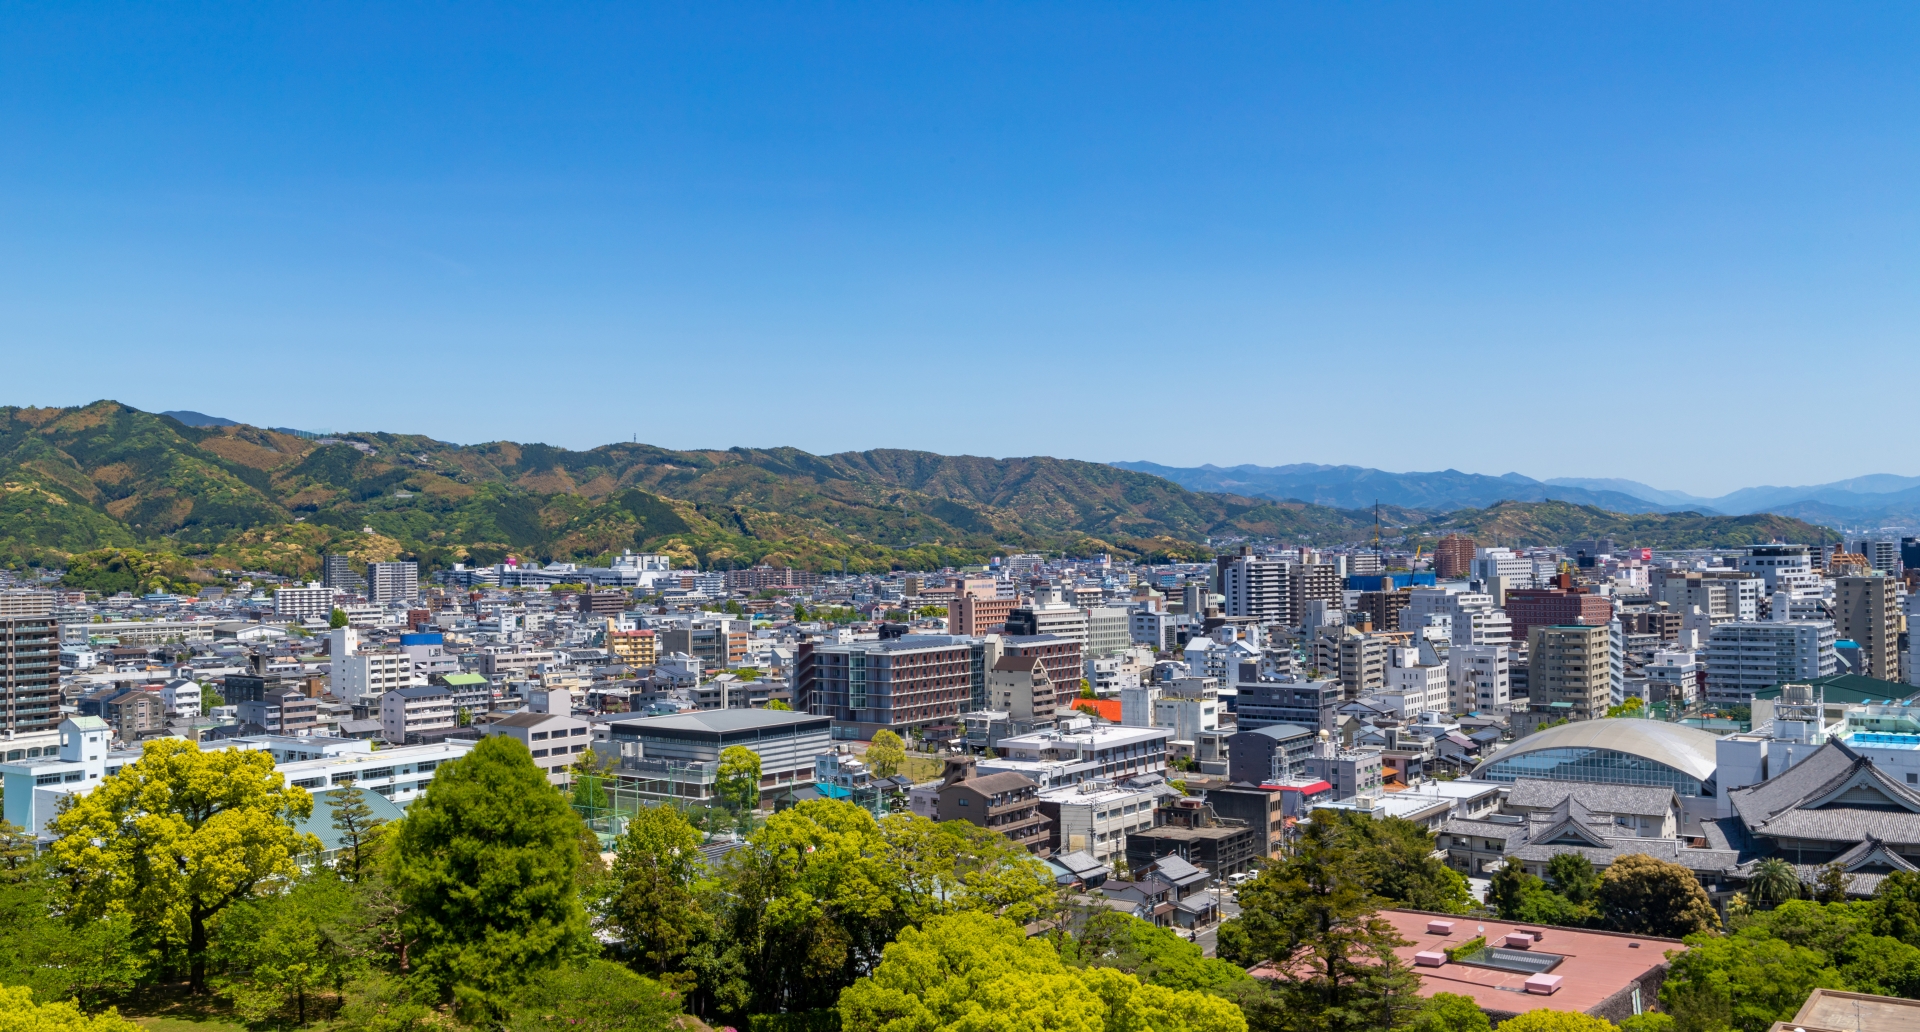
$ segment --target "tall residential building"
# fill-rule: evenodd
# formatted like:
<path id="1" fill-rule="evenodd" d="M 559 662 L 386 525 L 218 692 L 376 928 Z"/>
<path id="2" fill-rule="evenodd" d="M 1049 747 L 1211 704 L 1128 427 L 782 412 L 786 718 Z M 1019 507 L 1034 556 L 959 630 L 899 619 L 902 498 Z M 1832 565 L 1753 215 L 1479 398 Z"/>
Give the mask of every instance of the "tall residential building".
<path id="1" fill-rule="evenodd" d="M 275 615 L 295 620 L 328 617 L 333 607 L 334 589 L 315 583 L 302 587 L 283 586 L 274 593 Z"/>
<path id="2" fill-rule="evenodd" d="M 364 580 L 355 569 L 355 563 L 351 556 L 343 555 L 326 555 L 323 560 L 323 586 L 338 591 L 356 595 L 364 594 L 367 586 Z"/>
<path id="3" fill-rule="evenodd" d="M 830 717 L 840 724 L 857 726 L 862 739 L 883 728 L 896 731 L 939 724 L 957 725 L 961 714 L 972 711 L 986 695 L 986 642 L 949 635 L 909 635 L 889 640 L 823 644 L 803 643 L 797 656 L 794 696 L 797 711 Z M 1078 642 L 1072 644 L 1077 669 Z"/>
<path id="4" fill-rule="evenodd" d="M 1456 713 L 1473 712 L 1505 714 L 1511 707 L 1510 650 L 1506 645 L 1455 645 L 1448 652 L 1448 678 L 1452 711 Z"/>
<path id="5" fill-rule="evenodd" d="M 1604 625 L 1613 619 L 1613 605 L 1607 597 L 1575 590 L 1569 586 L 1508 591 L 1504 608 L 1511 622 L 1511 634 L 1517 638 L 1529 636 L 1532 627 L 1567 624 Z"/>
<path id="6" fill-rule="evenodd" d="M 1409 589 L 1407 608 L 1400 615 L 1402 627 L 1418 627 L 1426 625 L 1428 614 L 1442 614 L 1450 617 L 1452 632 L 1451 641 L 1452 645 L 1510 645 L 1512 641 L 1512 624 L 1506 612 L 1497 606 L 1491 595 L 1479 592 L 1451 592 L 1444 588 L 1416 586 Z"/>
<path id="7" fill-rule="evenodd" d="M 1389 647 L 1404 641 L 1404 635 L 1384 633 L 1365 633 L 1349 628 L 1341 628 L 1338 632 L 1320 637 L 1315 644 L 1315 667 L 1323 675 L 1341 682 L 1347 700 L 1378 691 L 1385 686 Z"/>
<path id="8" fill-rule="evenodd" d="M 1902 537 L 1899 542 L 1900 556 L 1903 569 L 1920 569 L 1920 538 L 1912 537 Z"/>
<path id="9" fill-rule="evenodd" d="M 1497 577 L 1503 579 L 1504 587 L 1508 590 L 1531 587 L 1533 583 L 1533 562 L 1529 557 L 1516 554 L 1512 549 L 1503 547 L 1476 548 L 1470 571 L 1472 577 L 1491 586 Z"/>
<path id="10" fill-rule="evenodd" d="M 1529 629 L 1529 710 L 1552 713 L 1554 720 L 1563 717 L 1577 721 L 1603 717 L 1611 702 L 1612 676 L 1612 639 L 1609 625 L 1541 625 Z"/>
<path id="11" fill-rule="evenodd" d="M 1031 636 L 1006 636 L 1001 639 L 1001 655 L 1016 657 L 1037 657 L 1044 663 L 1056 690 L 1058 712 L 1065 712 L 1070 709 L 1073 698 L 1078 695 L 1080 683 L 1084 676 L 1084 662 L 1081 641 L 1043 634 Z"/>
<path id="12" fill-rule="evenodd" d="M 1455 579 L 1469 576 L 1476 551 L 1476 543 L 1472 538 L 1457 534 L 1450 534 L 1441 538 L 1434 549 L 1434 572 L 1439 579 Z"/>
<path id="13" fill-rule="evenodd" d="M 1223 614 L 1232 617 L 1253 617 L 1264 623 L 1278 623 L 1291 626 L 1295 623 L 1292 605 L 1291 572 L 1293 564 L 1276 558 L 1252 555 L 1250 550 L 1244 548 L 1240 555 L 1220 557 L 1220 590 L 1225 599 Z"/>
<path id="14" fill-rule="evenodd" d="M 949 629 L 955 634 L 973 636 L 1002 632 L 1008 616 L 1018 605 L 1018 600 L 1013 598 L 996 598 L 990 593 L 982 596 L 966 592 L 949 605 Z M 992 592 L 990 581 L 987 592 Z"/>
<path id="15" fill-rule="evenodd" d="M 1856 543 L 1856 551 L 1866 559 L 1872 569 L 1892 573 L 1898 573 L 1900 561 L 1900 550 L 1898 542 L 1879 540 L 1864 540 Z"/>
<path id="16" fill-rule="evenodd" d="M 1779 544 L 1750 547 L 1747 555 L 1739 559 L 1738 568 L 1741 572 L 1759 576 L 1766 582 L 1768 594 L 1778 588 L 1780 575 L 1784 573 L 1810 573 L 1813 568 L 1806 545 Z"/>
<path id="17" fill-rule="evenodd" d="M 1893 577 L 1877 573 L 1869 576 L 1844 576 L 1836 578 L 1833 605 L 1834 628 L 1839 638 L 1855 641 L 1860 646 L 1864 667 L 1860 674 L 1894 682 L 1899 679 L 1897 581 Z"/>
<path id="18" fill-rule="evenodd" d="M 0 592 L 0 707 L 0 729 L 12 734 L 51 730 L 61 719 L 58 686 L 61 633 L 52 615 L 52 594 L 40 592 Z"/>
<path id="19" fill-rule="evenodd" d="M 1749 704 L 1755 692 L 1790 681 L 1805 681 L 1834 674 L 1838 668 L 1835 651 L 1836 631 L 1831 621 L 1774 621 L 1760 622 L 1732 622 L 1713 627 L 1706 649 L 1706 697 L 1709 702 L 1733 705 Z"/>
<path id="20" fill-rule="evenodd" d="M 1087 621 L 1086 639 L 1083 656 L 1088 659 L 1107 658 L 1124 653 L 1132 644 L 1130 620 L 1132 614 L 1127 608 L 1116 606 L 1102 606 L 1084 609 Z"/>
<path id="21" fill-rule="evenodd" d="M 1290 622 L 1298 623 L 1308 611 L 1308 603 L 1316 601 L 1328 602 L 1334 608 L 1339 608 L 1343 602 L 1342 578 L 1338 567 L 1334 563 L 1304 562 L 1289 568 L 1289 590 Z"/>
<path id="22" fill-rule="evenodd" d="M 398 602 L 416 602 L 419 598 L 418 563 L 409 562 L 383 562 L 369 563 L 367 567 L 368 599 L 373 605 L 386 605 Z"/>

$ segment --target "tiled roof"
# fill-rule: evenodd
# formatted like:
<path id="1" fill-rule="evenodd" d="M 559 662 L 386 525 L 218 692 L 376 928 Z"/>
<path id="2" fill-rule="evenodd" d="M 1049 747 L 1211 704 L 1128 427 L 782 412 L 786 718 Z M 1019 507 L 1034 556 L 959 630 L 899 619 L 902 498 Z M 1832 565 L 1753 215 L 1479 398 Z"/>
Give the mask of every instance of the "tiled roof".
<path id="1" fill-rule="evenodd" d="M 1612 815 L 1663 816 L 1670 814 L 1675 806 L 1676 794 L 1672 788 L 1567 782 L 1521 777 L 1514 782 L 1507 803 L 1517 809 L 1544 809 L 1554 807 L 1564 798 L 1576 798 L 1590 811 Z"/>

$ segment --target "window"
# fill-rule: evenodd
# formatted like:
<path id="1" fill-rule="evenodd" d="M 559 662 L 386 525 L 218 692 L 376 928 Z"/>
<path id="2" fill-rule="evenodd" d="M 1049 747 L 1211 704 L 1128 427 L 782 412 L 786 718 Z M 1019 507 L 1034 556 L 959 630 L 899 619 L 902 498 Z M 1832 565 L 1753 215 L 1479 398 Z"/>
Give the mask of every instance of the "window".
<path id="1" fill-rule="evenodd" d="M 549 750 L 545 749 L 532 750 L 531 755 L 536 758 L 545 757 L 549 755 Z"/>
<path id="2" fill-rule="evenodd" d="M 1905 776 L 1907 784 L 1920 784 L 1920 774 L 1912 772 L 1908 772 Z"/>
<path id="3" fill-rule="evenodd" d="M 58 773 L 37 775 L 35 781 L 36 786 L 56 785 L 61 783 L 61 775 Z"/>
<path id="4" fill-rule="evenodd" d="M 540 741 L 547 740 L 549 736 L 548 732 L 540 731 L 542 732 L 533 732 L 530 737 L 535 741 Z"/>
<path id="5" fill-rule="evenodd" d="M 958 799 L 957 804 L 958 806 L 965 807 L 969 805 L 969 800 L 963 797 Z"/>

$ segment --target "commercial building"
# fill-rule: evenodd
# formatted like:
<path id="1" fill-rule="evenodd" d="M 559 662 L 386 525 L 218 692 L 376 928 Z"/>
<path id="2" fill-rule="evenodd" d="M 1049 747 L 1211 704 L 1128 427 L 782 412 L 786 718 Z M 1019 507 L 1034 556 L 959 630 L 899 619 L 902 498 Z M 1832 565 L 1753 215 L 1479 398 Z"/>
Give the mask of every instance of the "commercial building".
<path id="1" fill-rule="evenodd" d="M 1831 621 L 1775 621 L 1761 622 L 1729 622 L 1713 628 L 1707 644 L 1705 667 L 1705 697 L 1709 703 L 1740 705 L 1751 703 L 1754 693 L 1785 682 L 1803 682 L 1837 673 L 1836 632 Z"/>
<path id="2" fill-rule="evenodd" d="M 1046 790 L 1039 795 L 1039 809 L 1051 820 L 1050 843 L 1053 853 L 1083 852 L 1108 865 L 1115 857 L 1124 855 L 1126 836 L 1148 830 L 1156 825 L 1157 800 L 1162 792 L 1174 791 L 1162 784 L 1144 788 L 1124 781 L 1090 780 L 1074 785 Z"/>
<path id="3" fill-rule="evenodd" d="M 1804 574 L 1814 572 L 1806 545 L 1775 544 L 1758 546 L 1749 549 L 1748 554 L 1738 560 L 1738 568 L 1741 572 L 1759 577 L 1765 582 L 1768 593 L 1779 588 L 1781 574 Z"/>
<path id="4" fill-rule="evenodd" d="M 730 669 L 746 663 L 749 629 L 747 621 L 726 619 L 700 620 L 692 626 L 668 628 L 659 631 L 659 648 L 663 654 L 679 653 L 692 656 L 708 669 Z"/>
<path id="5" fill-rule="evenodd" d="M 1315 729 L 1289 724 L 1269 724 L 1253 729 L 1240 731 L 1227 737 L 1229 782 L 1256 784 L 1291 781 L 1305 773 L 1308 759 L 1318 738 Z"/>
<path id="6" fill-rule="evenodd" d="M 1598 626 L 1566 625 L 1533 626 L 1529 633 L 1529 710 L 1537 712 L 1547 710 L 1553 714 L 1553 719 L 1590 720 L 1603 717 L 1611 703 L 1612 676 L 1612 641 L 1609 627 L 1604 624 Z"/>
<path id="7" fill-rule="evenodd" d="M 616 789 L 648 798 L 689 803 L 709 802 L 715 797 L 720 755 L 726 748 L 741 746 L 760 756 L 762 794 L 812 783 L 816 759 L 832 750 L 831 718 L 801 712 L 725 709 L 612 722 L 607 729 L 609 748 L 617 754 Z"/>
<path id="8" fill-rule="evenodd" d="M 1058 586 L 1049 586 L 1037 593 L 1033 604 L 1014 609 L 1006 617 L 1004 631 L 1009 636 L 1026 636 L 1047 635 L 1072 640 L 1084 646 L 1087 640 L 1088 618 L 1085 610 L 1061 600 Z"/>
<path id="9" fill-rule="evenodd" d="M 1344 748 L 1326 739 L 1315 742 L 1302 764 L 1304 769 L 1298 780 L 1326 782 L 1330 787 L 1330 795 L 1335 800 L 1345 800 L 1363 796 L 1376 796 L 1383 788 L 1384 753 L 1378 748 Z"/>
<path id="10" fill-rule="evenodd" d="M 1570 585 L 1570 578 L 1563 578 L 1563 586 L 1546 588 L 1513 590 L 1507 593 L 1504 608 L 1510 620 L 1511 634 L 1518 640 L 1530 640 L 1531 629 L 1538 626 L 1561 625 L 1605 625 L 1613 619 L 1613 605 L 1607 597 L 1573 589 Z"/>
<path id="11" fill-rule="evenodd" d="M 1344 690 L 1338 681 L 1297 679 L 1269 680 L 1247 680 L 1244 673 L 1235 686 L 1237 694 L 1233 708 L 1238 729 L 1245 731 L 1276 724 L 1293 724 L 1313 730 L 1330 730 L 1334 725 L 1337 708 L 1345 699 Z"/>
<path id="12" fill-rule="evenodd" d="M 1130 625 L 1131 612 L 1125 608 L 1116 606 L 1096 606 L 1084 610 L 1086 618 L 1086 640 L 1083 654 L 1085 659 L 1105 659 L 1124 653 L 1132 644 Z"/>
<path id="13" fill-rule="evenodd" d="M 61 641 L 59 628 L 51 614 L 51 595 L 44 593 L 9 593 L 6 597 L 6 615 L 0 617 L 0 703 L 5 709 L 0 715 L 0 731 L 20 734 L 50 730 L 60 723 L 58 682 Z"/>
<path id="14" fill-rule="evenodd" d="M 802 643 L 796 657 L 795 710 L 832 719 L 866 739 L 880 729 L 901 730 L 938 724 L 957 725 L 961 714 L 984 704 L 986 693 L 986 646 L 982 640 L 943 635 L 907 635 L 896 639 L 828 644 Z M 1077 690 L 1078 642 L 1074 644 Z"/>
<path id="15" fill-rule="evenodd" d="M 418 563 L 407 561 L 403 562 L 370 562 L 367 567 L 367 596 L 370 603 L 377 606 L 388 606 L 396 604 L 417 602 L 419 598 Z"/>
<path id="16" fill-rule="evenodd" d="M 1882 680 L 1899 681 L 1897 579 L 1877 573 L 1869 576 L 1843 576 L 1836 578 L 1833 605 L 1834 629 L 1838 638 L 1855 642 L 1859 647 L 1865 667 L 1852 672 Z"/>
<path id="17" fill-rule="evenodd" d="M 1512 549 L 1503 547 L 1477 548 L 1470 572 L 1471 577 L 1491 587 L 1498 583 L 1507 591 L 1531 587 L 1533 583 L 1533 562 L 1529 557 L 1515 553 Z"/>

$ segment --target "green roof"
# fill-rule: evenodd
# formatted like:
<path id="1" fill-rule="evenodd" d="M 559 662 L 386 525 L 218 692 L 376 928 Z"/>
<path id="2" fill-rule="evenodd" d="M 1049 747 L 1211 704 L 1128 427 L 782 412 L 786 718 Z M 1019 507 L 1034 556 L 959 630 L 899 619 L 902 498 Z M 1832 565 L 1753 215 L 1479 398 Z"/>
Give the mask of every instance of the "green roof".
<path id="1" fill-rule="evenodd" d="M 462 686 L 484 684 L 488 683 L 487 678 L 482 675 L 470 673 L 446 674 L 442 679 L 447 686 Z"/>
<path id="2" fill-rule="evenodd" d="M 323 851 L 341 848 L 342 833 L 333 827 L 333 804 L 340 798 L 334 788 L 311 792 L 314 805 L 311 815 L 294 823 L 297 831 L 314 835 L 320 840 Z M 372 812 L 374 818 L 390 822 L 403 817 L 406 812 L 398 805 L 375 791 L 363 791 L 362 796 Z"/>
<path id="3" fill-rule="evenodd" d="M 1829 703 L 1856 704 L 1906 700 L 1920 694 L 1920 687 L 1899 682 L 1888 681 L 1857 674 L 1838 674 L 1803 682 L 1788 682 L 1810 684 L 1822 688 L 1824 700 Z M 1781 697 L 1783 685 L 1777 685 L 1755 692 L 1753 698 L 1776 700 Z"/>

